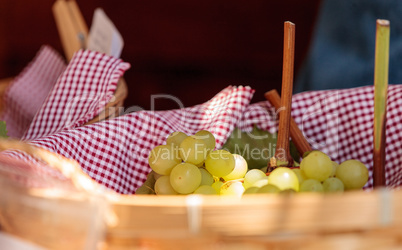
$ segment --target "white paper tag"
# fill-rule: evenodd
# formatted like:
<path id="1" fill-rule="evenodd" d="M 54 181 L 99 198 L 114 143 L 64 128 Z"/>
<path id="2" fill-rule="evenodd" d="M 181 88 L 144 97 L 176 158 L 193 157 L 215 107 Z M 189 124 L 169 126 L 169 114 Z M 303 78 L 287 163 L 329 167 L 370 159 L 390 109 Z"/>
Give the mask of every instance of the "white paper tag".
<path id="1" fill-rule="evenodd" d="M 124 44 L 122 37 L 110 19 L 109 19 L 101 8 L 97 8 L 94 13 L 92 24 L 89 32 L 87 45 L 87 49 L 104 53 L 114 57 L 119 58 L 121 54 Z"/>

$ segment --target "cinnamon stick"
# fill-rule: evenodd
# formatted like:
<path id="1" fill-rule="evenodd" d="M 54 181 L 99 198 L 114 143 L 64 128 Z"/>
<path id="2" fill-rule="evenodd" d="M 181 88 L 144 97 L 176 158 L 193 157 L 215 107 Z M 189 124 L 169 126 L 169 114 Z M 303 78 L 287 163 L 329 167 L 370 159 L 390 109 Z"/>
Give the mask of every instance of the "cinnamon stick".
<path id="1" fill-rule="evenodd" d="M 291 116 L 290 121 L 290 136 L 300 155 L 302 156 L 307 152 L 312 151 L 312 149 L 310 145 L 304 136 L 302 132 L 293 118 Z M 281 99 L 276 89 L 273 89 L 273 90 L 266 92 L 264 96 L 274 107 L 277 110 L 279 110 L 281 106 Z"/>
<path id="2" fill-rule="evenodd" d="M 385 171 L 385 159 L 386 125 L 387 100 L 388 78 L 389 50 L 390 24 L 388 20 L 377 20 L 376 27 L 376 35 L 374 81 L 374 117 L 373 136 L 374 140 L 373 153 L 373 183 L 374 187 L 386 186 Z"/>
<path id="3" fill-rule="evenodd" d="M 284 23 L 284 37 L 283 60 L 282 87 L 281 110 L 279 114 L 278 136 L 277 141 L 274 159 L 273 158 L 269 164 L 268 171 L 272 171 L 278 164 L 278 160 L 281 164 L 292 165 L 293 163 L 289 150 L 289 134 L 290 126 L 291 110 L 291 106 L 293 86 L 294 64 L 295 33 L 295 25 L 288 21 Z"/>

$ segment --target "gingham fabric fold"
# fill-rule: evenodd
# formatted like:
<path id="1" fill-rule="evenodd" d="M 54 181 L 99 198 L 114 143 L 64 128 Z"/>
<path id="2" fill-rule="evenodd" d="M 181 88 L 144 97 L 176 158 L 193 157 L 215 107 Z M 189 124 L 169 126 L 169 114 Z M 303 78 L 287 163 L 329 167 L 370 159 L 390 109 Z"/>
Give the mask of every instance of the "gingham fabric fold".
<path id="1" fill-rule="evenodd" d="M 211 131 L 216 137 L 218 148 L 222 146 L 240 119 L 251 99 L 254 92 L 250 87 L 227 87 L 209 101 L 203 104 L 192 107 L 167 111 L 142 111 L 128 114 L 109 120 L 69 130 L 65 130 L 55 134 L 32 141 L 32 143 L 78 161 L 86 173 L 101 184 L 120 193 L 131 194 L 135 192 L 136 188 L 144 182 L 150 170 L 147 159 L 150 150 L 154 147 L 164 143 L 167 136 L 174 131 L 182 131 L 190 135 L 200 130 L 205 129 Z"/>
<path id="2" fill-rule="evenodd" d="M 9 137 L 21 138 L 28 128 L 37 112 L 38 112 L 53 86 L 54 86 L 58 78 L 65 68 L 66 64 L 60 55 L 50 47 L 45 45 L 41 47 L 35 57 L 31 62 L 10 84 L 4 96 L 3 101 L 5 109 L 1 115 L 0 120 L 6 121 Z"/>
<path id="3" fill-rule="evenodd" d="M 42 137 L 65 129 L 77 127 L 82 125 L 93 118 L 101 112 L 104 107 L 113 97 L 119 79 L 130 66 L 129 64 L 117 59 L 98 52 L 83 50 L 79 50 L 73 57 L 66 69 L 60 77 L 40 110 L 36 115 L 28 130 L 23 137 L 24 140 L 30 140 Z"/>

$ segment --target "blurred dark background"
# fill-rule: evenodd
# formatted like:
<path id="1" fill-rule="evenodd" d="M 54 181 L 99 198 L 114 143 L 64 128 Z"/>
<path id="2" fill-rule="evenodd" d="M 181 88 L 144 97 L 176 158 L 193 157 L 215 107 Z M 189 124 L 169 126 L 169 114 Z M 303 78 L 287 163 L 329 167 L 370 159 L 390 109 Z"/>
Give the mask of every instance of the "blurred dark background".
<path id="1" fill-rule="evenodd" d="M 229 85 L 248 85 L 256 90 L 252 103 L 264 100 L 263 93 L 274 88 L 280 90 L 282 70 L 283 36 L 283 23 L 290 20 L 296 24 L 295 74 L 296 75 L 307 52 L 320 1 L 316 0 L 306 1 L 287 0 L 277 1 L 255 0 L 244 1 L 236 0 L 227 1 L 211 0 L 196 1 L 178 0 L 165 1 L 161 0 L 122 0 L 118 1 L 96 0 L 76 0 L 89 27 L 91 23 L 94 10 L 98 7 L 102 7 L 123 36 L 125 43 L 121 58 L 132 66 L 124 75 L 129 88 L 129 95 L 124 106 L 138 106 L 146 110 L 151 107 L 150 98 L 152 94 L 171 94 L 181 100 L 185 106 L 192 106 L 206 101 L 222 89 Z M 48 44 L 63 54 L 61 44 L 51 8 L 55 0 L 0 0 L 0 78 L 16 76 L 35 55 L 41 45 Z M 178 108 L 176 103 L 168 99 L 156 101 L 156 109 L 165 109 Z"/>

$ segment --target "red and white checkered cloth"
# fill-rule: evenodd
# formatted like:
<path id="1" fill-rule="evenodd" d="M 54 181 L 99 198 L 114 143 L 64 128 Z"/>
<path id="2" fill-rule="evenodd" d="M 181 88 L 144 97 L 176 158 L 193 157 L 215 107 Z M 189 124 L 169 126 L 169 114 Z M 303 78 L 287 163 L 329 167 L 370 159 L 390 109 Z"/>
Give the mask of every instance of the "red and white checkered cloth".
<path id="1" fill-rule="evenodd" d="M 113 97 L 119 79 L 130 66 L 129 64 L 124 62 L 120 59 L 113 58 L 97 52 L 80 50 L 74 56 L 65 71 L 60 77 L 40 110 L 36 115 L 28 130 L 23 137 L 24 140 L 30 140 L 39 138 L 69 128 L 74 128 L 82 125 L 93 118 L 101 112 L 105 106 Z"/>
<path id="2" fill-rule="evenodd" d="M 65 63 L 61 56 L 49 46 L 42 46 L 33 60 L 10 84 L 4 96 L 3 101 L 5 109 L 1 115 L 0 120 L 6 121 L 9 137 L 21 138 L 30 125 L 36 113 L 38 112 L 53 86 L 55 85 L 57 79 L 66 67 Z"/>
<path id="3" fill-rule="evenodd" d="M 373 86 L 366 86 L 352 89 L 317 91 L 306 92 L 294 95 L 292 99 L 292 116 L 313 148 L 320 150 L 329 155 L 331 159 L 339 163 L 349 159 L 358 159 L 368 167 L 370 174 L 369 181 L 364 188 L 373 188 L 373 182 L 372 176 L 373 166 L 372 156 L 373 148 L 373 132 L 374 90 Z M 399 187 L 402 183 L 402 85 L 390 85 L 388 89 L 386 136 L 386 162 L 385 166 L 387 185 L 391 187 Z M 274 110 L 268 102 L 262 102 L 248 106 L 241 121 L 238 125 L 240 129 L 247 131 L 252 129 L 253 124 L 257 124 L 261 128 L 275 133 L 277 127 Z"/>
<path id="4" fill-rule="evenodd" d="M 59 107 L 66 107 L 71 99 L 82 97 L 82 93 L 88 93 L 75 84 L 77 80 L 97 93 L 103 92 L 99 97 L 109 96 L 118 78 L 128 66 L 119 60 L 97 53 L 86 51 L 77 53 L 33 122 L 25 138 L 30 140 L 34 144 L 78 161 L 85 172 L 99 183 L 120 193 L 131 194 L 144 182 L 150 169 L 147 162 L 149 151 L 154 147 L 164 143 L 166 136 L 174 131 L 182 131 L 188 134 L 192 134 L 201 129 L 207 129 L 217 137 L 217 148 L 222 146 L 236 125 L 247 132 L 255 123 L 261 128 L 272 132 L 276 131 L 277 124 L 274 110 L 268 102 L 249 104 L 255 91 L 248 87 L 227 87 L 206 103 L 191 107 L 166 111 L 140 111 L 90 125 L 80 126 L 99 110 L 100 105 L 72 105 L 71 119 L 65 119 L 66 111 Z M 312 145 L 330 155 L 332 159 L 338 162 L 353 158 L 360 160 L 372 171 L 372 152 L 373 86 L 352 89 L 306 92 L 293 96 L 292 115 Z M 389 90 L 387 124 L 387 160 L 386 164 L 387 184 L 392 187 L 400 186 L 402 182 L 402 156 L 401 151 L 402 135 L 401 131 L 402 125 L 402 85 L 390 85 Z M 92 78 L 100 73 L 109 76 L 96 81 L 95 86 L 87 83 L 94 82 Z M 372 177 L 365 188 L 372 187 Z M 84 65 L 93 65 L 94 60 L 97 66 L 92 67 Z M 92 70 L 99 73 L 88 73 Z M 44 173 L 51 175 L 50 171 Z"/>
<path id="5" fill-rule="evenodd" d="M 141 111 L 124 115 L 116 118 L 90 125 L 64 131 L 32 141 L 33 144 L 49 149 L 67 157 L 76 159 L 90 176 L 100 183 L 120 193 L 131 194 L 135 192 L 136 188 L 144 182 L 150 170 L 148 163 L 148 153 L 154 147 L 164 143 L 167 136 L 174 131 L 182 131 L 188 134 L 193 134 L 202 129 L 206 129 L 212 132 L 216 137 L 217 147 L 221 147 L 242 116 L 254 92 L 250 87 L 228 87 L 204 104 L 193 107 L 168 111 Z"/>

